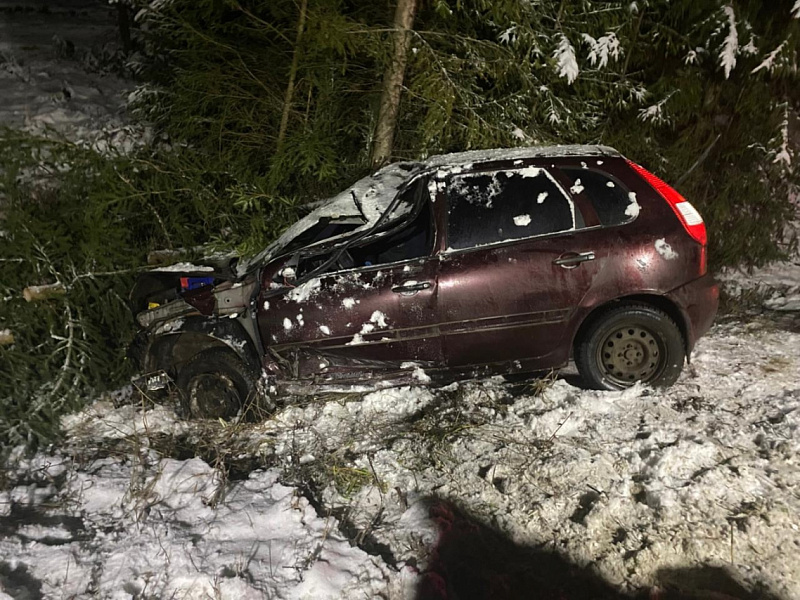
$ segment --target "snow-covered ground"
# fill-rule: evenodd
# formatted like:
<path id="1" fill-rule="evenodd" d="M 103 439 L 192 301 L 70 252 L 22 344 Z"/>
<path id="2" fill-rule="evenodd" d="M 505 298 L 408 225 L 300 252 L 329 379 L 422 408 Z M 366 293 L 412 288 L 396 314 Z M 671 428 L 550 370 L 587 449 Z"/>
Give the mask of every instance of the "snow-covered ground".
<path id="1" fill-rule="evenodd" d="M 800 263 L 794 260 L 745 274 L 729 271 L 722 276 L 731 292 L 753 292 L 768 310 L 784 312 L 789 318 L 720 323 L 699 344 L 692 362 L 676 385 L 666 391 L 637 387 L 624 392 L 585 391 L 570 372 L 551 383 L 508 383 L 496 378 L 434 390 L 422 387 L 299 399 L 260 424 L 182 423 L 170 407 L 142 403 L 128 389 L 63 419 L 65 442 L 27 457 L 19 455 L 0 472 L 0 598 L 346 598 L 427 599 L 532 597 L 555 598 L 617 598 L 637 590 L 675 587 L 705 599 L 711 590 L 737 597 L 800 598 L 800 327 Z M 124 149 L 146 133 L 125 124 L 124 101 L 134 86 L 104 67 L 118 45 L 113 11 L 98 1 L 75 0 L 68 10 L 42 0 L 0 1 L 0 123 L 41 133 L 49 129 L 72 140 Z"/>
<path id="2" fill-rule="evenodd" d="M 800 598 L 800 333 L 777 328 L 767 321 L 719 323 L 702 341 L 678 384 L 667 391 L 636 387 L 624 392 L 585 391 L 569 373 L 550 385 L 483 380 L 432 391 L 423 387 L 302 399 L 258 425 L 179 422 L 169 406 L 144 406 L 107 397 L 63 421 L 68 438 L 62 446 L 23 460 L 7 474 L 0 500 L 0 589 L 9 597 L 26 597 L 325 598 L 453 598 L 462 570 L 479 573 L 499 589 L 535 563 L 512 567 L 491 562 L 499 540 L 523 560 L 544 553 L 622 593 L 671 584 L 687 589 L 729 590 L 758 589 L 757 597 Z M 471 535 L 481 544 L 490 529 L 494 546 L 477 548 L 477 564 L 447 564 L 453 552 L 465 552 Z M 567 579 L 560 589 L 566 598 L 582 597 Z M 458 550 L 444 548 L 459 521 Z M 555 571 L 546 578 L 561 582 Z"/>
<path id="3" fill-rule="evenodd" d="M 101 149 L 112 147 L 123 150 L 131 146 L 145 134 L 125 123 L 125 104 L 134 84 L 111 72 L 109 64 L 121 62 L 114 9 L 94 0 L 74 0 L 65 7 L 42 0 L 27 0 L 23 3 L 12 0 L 0 0 L 0 113 L 0 124 L 20 128 L 39 134 L 56 134 L 72 141 L 94 144 Z"/>
<path id="4" fill-rule="evenodd" d="M 728 269 L 719 275 L 729 293 L 734 297 L 749 294 L 752 300 L 769 310 L 782 311 L 800 311 L 800 256 L 783 262 L 773 263 L 749 272 L 743 269 Z"/>

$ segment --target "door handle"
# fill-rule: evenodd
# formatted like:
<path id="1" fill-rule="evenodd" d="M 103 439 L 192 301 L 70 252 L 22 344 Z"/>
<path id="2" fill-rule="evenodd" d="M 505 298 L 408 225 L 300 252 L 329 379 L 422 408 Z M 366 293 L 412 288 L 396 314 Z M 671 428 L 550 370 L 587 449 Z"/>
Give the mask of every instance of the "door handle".
<path id="1" fill-rule="evenodd" d="M 433 285 L 429 282 L 424 282 L 408 281 L 391 288 L 392 292 L 405 295 L 414 295 L 420 291 L 430 289 Z"/>
<path id="2" fill-rule="evenodd" d="M 563 268 L 569 269 L 577 267 L 580 263 L 588 261 L 595 260 L 596 256 L 592 250 L 587 252 L 577 253 L 571 252 L 563 254 L 552 262 L 554 264 L 560 266 Z"/>

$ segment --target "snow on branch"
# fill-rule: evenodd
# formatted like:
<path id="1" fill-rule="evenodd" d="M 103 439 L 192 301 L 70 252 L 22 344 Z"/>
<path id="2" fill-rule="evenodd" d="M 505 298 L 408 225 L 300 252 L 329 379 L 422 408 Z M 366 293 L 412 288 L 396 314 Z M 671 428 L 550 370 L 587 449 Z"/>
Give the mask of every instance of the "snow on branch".
<path id="1" fill-rule="evenodd" d="M 755 68 L 750 73 L 755 73 L 763 69 L 766 69 L 768 73 L 772 73 L 775 68 L 775 61 L 789 40 L 784 40 L 776 49 L 769 53 L 763 61 Z M 799 4 L 800 0 L 797 0 Z"/>
<path id="2" fill-rule="evenodd" d="M 601 69 L 607 66 L 610 57 L 615 61 L 619 59 L 621 52 L 620 42 L 614 32 L 608 32 L 597 40 L 588 34 L 582 34 L 582 38 L 590 46 L 590 51 L 588 58 L 592 66 L 596 65 Z"/>
<path id="3" fill-rule="evenodd" d="M 791 13 L 794 18 L 800 18 L 800 0 L 795 0 L 795 3 L 792 9 L 791 8 Z"/>
<path id="4" fill-rule="evenodd" d="M 655 104 L 640 110 L 638 115 L 639 119 L 645 122 L 651 122 L 654 124 L 662 124 L 667 122 L 668 118 L 664 107 L 668 100 L 676 93 L 674 91 Z"/>
<path id="5" fill-rule="evenodd" d="M 557 62 L 556 69 L 559 77 L 566 78 L 568 83 L 571 84 L 577 79 L 579 72 L 579 68 L 577 62 L 574 48 L 566 36 L 560 33 L 560 41 L 553 55 Z"/>
<path id="6" fill-rule="evenodd" d="M 719 56 L 720 64 L 724 71 L 727 80 L 731 72 L 736 65 L 736 56 L 739 50 L 738 35 L 734 9 L 730 4 L 722 8 L 728 20 L 728 33 L 723 43 L 722 50 Z"/>
<path id="7" fill-rule="evenodd" d="M 517 37 L 517 26 L 513 25 L 505 30 L 499 34 L 498 39 L 499 43 L 508 45 L 512 45 L 516 43 Z"/>
<path id="8" fill-rule="evenodd" d="M 777 164 L 781 163 L 787 170 L 791 168 L 792 162 L 792 151 L 789 145 L 789 107 L 787 102 L 784 106 L 784 117 L 781 123 L 779 132 L 780 140 L 779 149 L 774 158 L 773 163 Z"/>

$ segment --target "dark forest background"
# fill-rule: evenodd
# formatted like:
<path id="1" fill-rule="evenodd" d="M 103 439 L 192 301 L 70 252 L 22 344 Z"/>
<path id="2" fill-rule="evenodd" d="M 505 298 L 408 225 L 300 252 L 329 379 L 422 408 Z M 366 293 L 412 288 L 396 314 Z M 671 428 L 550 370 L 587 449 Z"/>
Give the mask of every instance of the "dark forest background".
<path id="1" fill-rule="evenodd" d="M 119 44 L 104 56 L 104 67 L 137 82 L 129 104 L 130 119 L 154 132 L 133 151 L 98 150 L 90 144 L 0 130 L 0 327 L 14 338 L 0 347 L 0 441 L 11 444 L 50 440 L 58 429 L 58 416 L 98 391 L 120 385 L 131 372 L 123 354 L 134 329 L 125 296 L 151 250 L 201 248 L 253 253 L 271 240 L 312 201 L 329 196 L 385 162 L 469 149 L 556 143 L 609 144 L 673 184 L 701 211 L 709 227 L 711 265 L 756 265 L 785 256 L 795 242 L 785 227 L 795 214 L 799 179 L 796 167 L 800 1 L 639 0 L 635 1 L 527 0 L 121 0 L 109 6 L 118 20 Z M 39 302 L 25 302 L 22 289 L 43 284 L 64 291 Z"/>

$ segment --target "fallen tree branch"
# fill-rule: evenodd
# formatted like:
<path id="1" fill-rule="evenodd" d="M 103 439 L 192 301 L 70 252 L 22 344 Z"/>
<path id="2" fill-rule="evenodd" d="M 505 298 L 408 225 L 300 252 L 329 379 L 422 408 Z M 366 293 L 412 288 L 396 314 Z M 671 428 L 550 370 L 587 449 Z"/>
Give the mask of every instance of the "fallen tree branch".
<path id="1" fill-rule="evenodd" d="M 54 297 L 66 295 L 66 289 L 61 282 L 56 282 L 58 283 L 26 287 L 23 291 L 23 297 L 28 302 L 45 300 Z"/>
<path id="2" fill-rule="evenodd" d="M 14 344 L 15 340 L 13 333 L 8 329 L 3 329 L 5 330 L 0 330 L 0 346 L 9 345 Z"/>

